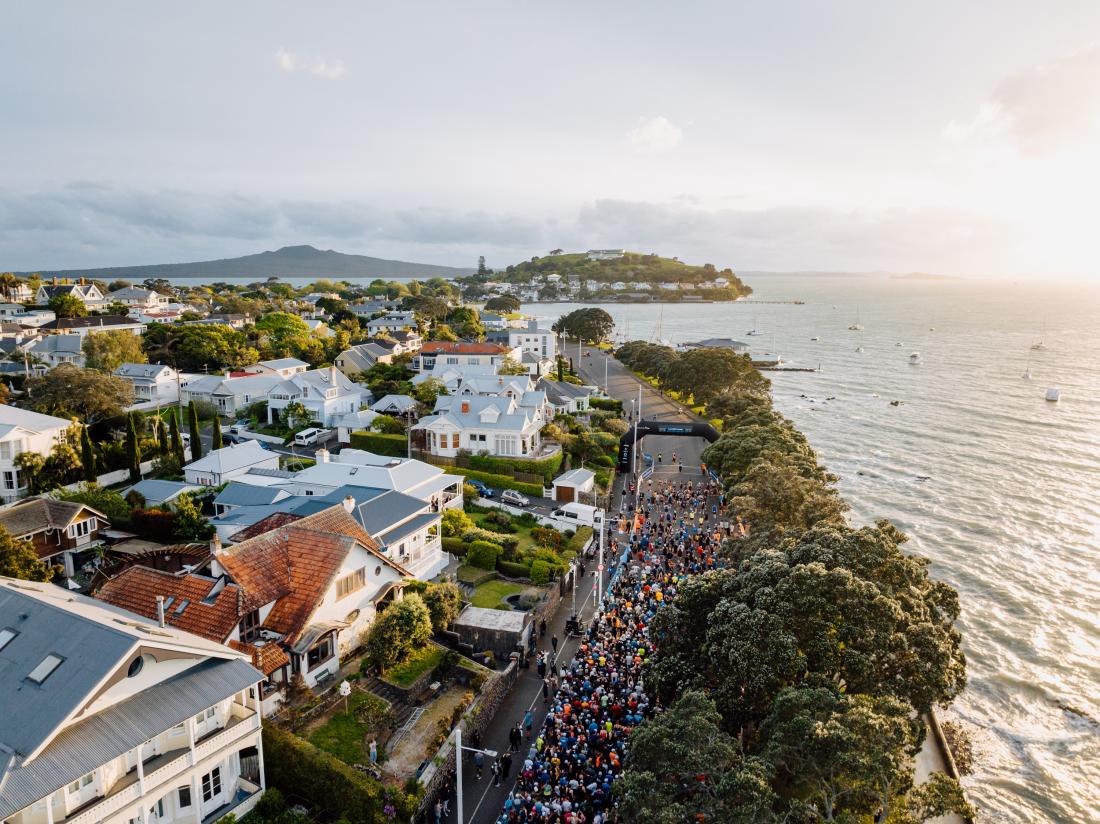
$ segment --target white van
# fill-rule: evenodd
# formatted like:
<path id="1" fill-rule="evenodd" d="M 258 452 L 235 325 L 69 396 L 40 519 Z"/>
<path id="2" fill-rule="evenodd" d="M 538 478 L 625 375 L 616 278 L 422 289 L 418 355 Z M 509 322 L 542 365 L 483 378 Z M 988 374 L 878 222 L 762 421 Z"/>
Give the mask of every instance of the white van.
<path id="1" fill-rule="evenodd" d="M 560 508 L 553 511 L 553 517 L 576 522 L 580 525 L 586 525 L 595 528 L 603 524 L 603 510 L 596 507 L 575 502 L 564 503 Z"/>
<path id="2" fill-rule="evenodd" d="M 294 445 L 305 446 L 316 444 L 324 431 L 317 428 L 308 428 L 297 433 L 294 437 Z"/>

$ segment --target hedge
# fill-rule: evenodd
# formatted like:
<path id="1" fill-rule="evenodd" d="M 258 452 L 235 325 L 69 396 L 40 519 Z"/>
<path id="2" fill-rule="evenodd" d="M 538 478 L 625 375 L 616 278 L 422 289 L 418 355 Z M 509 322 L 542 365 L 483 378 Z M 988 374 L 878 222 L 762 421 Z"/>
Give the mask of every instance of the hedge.
<path id="1" fill-rule="evenodd" d="M 593 397 L 589 399 L 589 404 L 592 408 L 621 413 L 623 410 L 623 402 L 617 399 Z"/>
<path id="2" fill-rule="evenodd" d="M 301 738 L 266 721 L 263 725 L 264 768 L 268 785 L 280 788 L 284 793 L 301 796 L 333 817 L 343 817 L 353 824 L 390 824 L 395 819 L 408 820 L 416 808 L 416 800 L 399 789 L 387 786 L 353 768 Z M 388 815 L 385 808 L 391 804 L 395 815 Z"/>
<path id="3" fill-rule="evenodd" d="M 503 550 L 499 544 L 478 540 L 470 544 L 467 556 L 467 563 L 472 566 L 488 570 L 496 569 L 498 559 Z"/>
<path id="4" fill-rule="evenodd" d="M 443 549 L 452 554 L 458 556 L 464 556 L 467 551 L 467 544 L 461 537 L 444 537 L 441 539 Z"/>
<path id="5" fill-rule="evenodd" d="M 497 571 L 510 578 L 531 578 L 531 568 L 527 565 L 517 562 L 507 561 L 498 559 L 497 564 Z"/>
<path id="6" fill-rule="evenodd" d="M 513 489 L 529 496 L 542 497 L 545 489 L 540 485 L 517 481 L 510 477 L 461 467 L 440 466 L 447 474 L 456 474 L 464 476 L 470 480 L 478 480 L 495 489 Z"/>
<path id="7" fill-rule="evenodd" d="M 548 583 L 550 578 L 551 566 L 545 561 L 541 560 L 537 560 L 532 563 L 530 576 L 533 583 L 539 585 Z"/>
<path id="8" fill-rule="evenodd" d="M 468 457 L 471 469 L 498 474 L 501 469 L 508 469 L 531 474 L 541 474 L 548 484 L 557 473 L 563 461 L 564 453 L 559 450 L 556 454 L 548 458 L 537 460 L 490 456 L 484 456 L 473 454 Z"/>
<path id="9" fill-rule="evenodd" d="M 569 539 L 565 547 L 566 551 L 571 551 L 575 554 L 579 554 L 593 534 L 593 528 L 585 526 L 577 529 L 573 536 Z"/>
<path id="10" fill-rule="evenodd" d="M 408 449 L 407 437 L 404 435 L 377 433 L 363 430 L 351 432 L 349 440 L 352 448 L 360 449 L 382 455 L 397 457 L 405 457 Z"/>
<path id="11" fill-rule="evenodd" d="M 509 552 L 513 552 L 517 549 L 519 540 L 517 536 L 504 534 L 480 528 L 476 528 L 463 533 L 462 540 L 466 542 L 480 541 L 489 542 L 498 545 Z"/>

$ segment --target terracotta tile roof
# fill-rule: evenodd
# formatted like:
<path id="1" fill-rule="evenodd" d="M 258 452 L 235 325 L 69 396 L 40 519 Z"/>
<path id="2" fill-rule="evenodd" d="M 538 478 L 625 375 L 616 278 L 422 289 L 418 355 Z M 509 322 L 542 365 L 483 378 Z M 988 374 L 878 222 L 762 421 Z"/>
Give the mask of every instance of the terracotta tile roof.
<path id="1" fill-rule="evenodd" d="M 165 597 L 165 619 L 167 624 L 218 642 L 224 642 L 238 623 L 242 614 L 241 591 L 237 585 L 229 583 L 212 598 L 208 597 L 218 581 L 208 577 L 191 574 L 176 574 L 157 570 L 142 566 L 131 566 L 102 586 L 95 597 L 106 602 L 152 619 L 157 617 L 156 595 Z"/>
<path id="2" fill-rule="evenodd" d="M 471 342 L 460 342 L 430 341 L 422 345 L 421 354 L 455 353 L 460 354 L 502 354 L 512 351 L 507 347 L 493 343 Z"/>
<path id="3" fill-rule="evenodd" d="M 340 535 L 301 530 L 290 526 L 285 532 L 285 546 L 289 560 L 289 591 L 279 599 L 263 622 L 263 626 L 283 635 L 283 644 L 293 645 L 307 625 L 339 571 L 345 559 L 356 543 L 352 538 Z"/>
<path id="4" fill-rule="evenodd" d="M 253 665 L 267 676 L 282 667 L 290 664 L 290 658 L 286 651 L 278 644 L 269 642 L 259 647 L 252 644 L 243 643 L 236 640 L 229 640 L 228 645 L 234 649 L 251 655 Z"/>
<path id="5" fill-rule="evenodd" d="M 259 536 L 299 520 L 302 516 L 288 512 L 276 512 L 264 518 L 252 525 L 230 536 L 229 540 L 233 543 L 240 543 L 252 538 Z"/>

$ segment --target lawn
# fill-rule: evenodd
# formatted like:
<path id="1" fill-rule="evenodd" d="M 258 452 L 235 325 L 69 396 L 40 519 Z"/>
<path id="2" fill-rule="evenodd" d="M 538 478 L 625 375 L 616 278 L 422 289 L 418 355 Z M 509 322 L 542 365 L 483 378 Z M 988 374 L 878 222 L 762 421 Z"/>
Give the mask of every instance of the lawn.
<path id="1" fill-rule="evenodd" d="M 495 577 L 494 572 L 463 564 L 459 566 L 456 573 L 458 581 L 476 586 Z"/>
<path id="2" fill-rule="evenodd" d="M 355 689 L 347 699 L 348 713 L 344 712 L 344 701 L 339 701 L 326 721 L 310 733 L 308 737 L 311 743 L 349 764 L 366 763 L 368 759 L 369 740 L 367 736 L 378 737 L 389 724 L 389 708 L 384 700 L 370 693 Z M 384 748 L 378 747 L 381 755 Z"/>
<path id="3" fill-rule="evenodd" d="M 531 535 L 531 528 L 538 526 L 537 522 L 529 526 L 513 518 L 512 523 L 517 531 L 513 533 L 508 533 L 509 536 L 518 539 L 517 550 L 521 552 L 533 551 L 537 546 Z M 499 527 L 487 521 L 485 515 L 474 515 L 472 517 L 476 525 L 486 530 L 499 532 Z"/>
<path id="4" fill-rule="evenodd" d="M 491 580 L 477 587 L 471 599 L 471 604 L 476 607 L 493 608 L 502 605 L 504 597 L 524 591 L 527 587 L 517 584 L 500 580 Z"/>
<path id="5" fill-rule="evenodd" d="M 384 680 L 403 688 L 407 688 L 426 671 L 433 670 L 440 665 L 444 652 L 442 648 L 434 644 L 429 644 L 415 652 L 405 661 L 389 669 L 382 676 Z"/>

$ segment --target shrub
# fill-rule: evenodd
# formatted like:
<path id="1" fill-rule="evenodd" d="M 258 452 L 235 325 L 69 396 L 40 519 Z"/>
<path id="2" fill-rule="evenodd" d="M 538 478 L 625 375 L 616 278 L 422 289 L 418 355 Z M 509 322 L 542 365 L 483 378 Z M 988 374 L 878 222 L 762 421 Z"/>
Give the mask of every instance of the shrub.
<path id="1" fill-rule="evenodd" d="M 393 805 L 394 818 L 406 821 L 414 812 L 415 798 L 399 789 L 385 786 L 371 777 L 360 772 L 288 731 L 264 721 L 263 728 L 264 762 L 267 780 L 271 785 L 289 788 L 334 818 L 342 817 L 357 824 L 389 824 L 393 819 L 385 810 L 386 805 Z"/>
<path id="2" fill-rule="evenodd" d="M 592 528 L 585 526 L 578 529 L 569 540 L 566 546 L 566 550 L 578 554 L 582 551 L 584 547 L 593 534 Z"/>
<path id="3" fill-rule="evenodd" d="M 444 537 L 460 536 L 464 534 L 468 531 L 475 528 L 474 522 L 464 511 L 457 509 L 446 509 L 442 515 L 441 530 Z"/>
<path id="4" fill-rule="evenodd" d="M 454 536 L 448 536 L 441 539 L 442 545 L 444 550 L 452 554 L 460 557 L 465 555 L 467 551 L 467 545 L 460 537 Z"/>
<path id="5" fill-rule="evenodd" d="M 534 474 L 541 474 L 547 484 L 558 472 L 564 457 L 560 451 L 551 457 L 539 460 L 478 455 L 469 455 L 469 466 L 473 469 L 491 473 L 499 473 L 503 470 L 510 470 Z"/>
<path id="6" fill-rule="evenodd" d="M 517 530 L 513 525 L 512 517 L 506 512 L 502 510 L 493 510 L 483 518 L 483 522 L 494 527 L 499 531 L 505 533 L 513 533 Z"/>
<path id="7" fill-rule="evenodd" d="M 501 560 L 497 560 L 497 571 L 510 578 L 531 578 L 531 569 L 529 565 L 523 563 Z"/>
<path id="8" fill-rule="evenodd" d="M 178 518 L 175 513 L 150 509 L 138 509 L 133 511 L 131 519 L 131 528 L 141 537 L 165 543 L 171 543 L 175 541 L 178 525 Z"/>
<path id="9" fill-rule="evenodd" d="M 623 410 L 623 402 L 617 399 L 593 397 L 589 399 L 589 405 L 594 409 L 603 410 L 621 413 Z"/>
<path id="10" fill-rule="evenodd" d="M 461 602 L 461 592 L 454 583 L 441 583 L 427 589 L 423 596 L 423 600 L 429 611 L 433 629 L 437 632 L 443 630 L 457 617 Z"/>
<path id="11" fill-rule="evenodd" d="M 367 637 L 365 662 L 380 669 L 385 670 L 405 660 L 411 652 L 427 643 L 432 634 L 431 614 L 419 595 L 411 594 L 387 607 L 371 626 Z"/>
<path id="12" fill-rule="evenodd" d="M 551 568 L 547 562 L 542 560 L 535 560 L 532 564 L 530 572 L 530 577 L 533 583 L 538 584 L 545 584 L 549 581 Z"/>
<path id="13" fill-rule="evenodd" d="M 605 455 L 598 455 L 589 462 L 594 465 L 606 468 L 613 468 L 615 465 L 615 461 L 611 456 Z"/>
<path id="14" fill-rule="evenodd" d="M 446 471 L 450 474 L 462 475 L 471 480 L 478 480 L 495 489 L 513 489 L 529 496 L 541 497 L 543 493 L 543 487 L 538 484 L 534 484 L 517 481 L 508 476 L 496 474 L 460 467 L 453 467 L 447 466 Z"/>
<path id="15" fill-rule="evenodd" d="M 472 566 L 487 570 L 495 570 L 499 556 L 503 550 L 502 546 L 483 540 L 475 540 L 470 544 L 468 552 L 467 563 Z"/>
<path id="16" fill-rule="evenodd" d="M 376 454 L 397 457 L 405 457 L 408 449 L 407 438 L 402 434 L 396 434 L 361 431 L 355 431 L 350 434 L 350 447 L 365 450 Z"/>
<path id="17" fill-rule="evenodd" d="M 547 527 L 536 527 L 531 530 L 531 537 L 538 545 L 556 549 L 561 547 L 563 539 L 562 535 L 558 530 Z"/>
<path id="18" fill-rule="evenodd" d="M 371 422 L 371 428 L 373 432 L 395 435 L 404 435 L 405 431 L 405 426 L 403 422 L 397 418 L 389 415 L 380 415 Z"/>
<path id="19" fill-rule="evenodd" d="M 487 541 L 498 545 L 504 550 L 508 552 L 514 552 L 518 545 L 518 538 L 500 533 L 478 528 L 475 528 L 467 531 L 463 535 L 463 540 L 468 542 L 477 541 Z"/>

